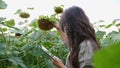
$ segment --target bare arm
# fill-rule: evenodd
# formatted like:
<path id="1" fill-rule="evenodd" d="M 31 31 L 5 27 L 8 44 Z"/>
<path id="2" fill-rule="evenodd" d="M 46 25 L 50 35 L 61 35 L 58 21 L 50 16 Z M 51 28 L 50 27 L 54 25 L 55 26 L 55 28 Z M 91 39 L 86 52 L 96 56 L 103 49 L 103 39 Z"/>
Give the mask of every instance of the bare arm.
<path id="1" fill-rule="evenodd" d="M 54 26 L 58 31 L 60 34 L 62 41 L 66 44 L 68 42 L 67 38 L 66 33 L 63 32 L 59 24 L 60 23 L 55 23 Z"/>
<path id="2" fill-rule="evenodd" d="M 66 34 L 62 30 L 60 26 L 59 23 L 56 23 L 54 25 L 55 28 L 58 30 L 59 33 L 60 33 L 61 38 L 64 43 L 67 44 L 67 37 Z M 55 60 L 50 59 L 52 60 L 53 64 L 59 68 L 67 68 L 58 57 L 54 57 Z M 56 60 L 56 61 L 55 61 Z"/>

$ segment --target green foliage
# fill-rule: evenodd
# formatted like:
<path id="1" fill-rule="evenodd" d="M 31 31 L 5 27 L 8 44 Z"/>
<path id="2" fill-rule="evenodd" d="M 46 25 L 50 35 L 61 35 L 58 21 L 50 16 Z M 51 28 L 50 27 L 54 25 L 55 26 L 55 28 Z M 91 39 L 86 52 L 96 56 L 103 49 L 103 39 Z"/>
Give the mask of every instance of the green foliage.
<path id="1" fill-rule="evenodd" d="M 102 46 L 108 46 L 112 44 L 113 43 L 119 42 L 120 40 L 120 32 L 115 31 L 111 31 L 113 32 L 108 33 L 105 38 L 102 39 L 100 43 L 101 43 Z"/>
<path id="2" fill-rule="evenodd" d="M 120 23 L 117 24 L 115 26 L 119 27 L 117 26 L 120 26 Z"/>
<path id="3" fill-rule="evenodd" d="M 120 55 L 119 53 L 120 45 L 120 41 L 119 43 L 115 43 L 111 45 L 109 45 L 111 46 L 103 49 L 102 49 L 95 54 L 94 56 L 95 68 L 120 68 L 120 60 L 119 62 L 120 58 L 119 59 Z"/>
<path id="4" fill-rule="evenodd" d="M 108 33 L 105 31 L 99 31 L 101 30 L 97 31 L 96 35 L 98 39 L 98 41 L 99 41 L 101 46 L 102 46 L 101 50 L 97 51 L 94 56 L 94 60 L 95 68 L 120 68 L 120 60 L 119 62 L 120 58 L 119 60 L 120 54 L 119 56 L 120 42 L 120 33 L 119 26 L 119 22 L 118 22 L 120 19 L 117 19 L 113 20 L 110 24 L 102 26 L 103 27 L 99 26 L 100 28 L 98 29 L 102 28 L 106 29 L 110 28 L 114 26 L 118 28 L 118 30 L 114 31 L 112 31 Z"/>
<path id="5" fill-rule="evenodd" d="M 119 28 L 120 30 L 119 23 L 120 19 L 114 19 L 110 24 L 106 25 L 102 25 L 102 24 L 97 26 L 99 27 L 97 28 L 98 30 L 96 33 L 96 35 L 97 39 L 102 47 L 106 46 L 110 46 L 112 44 L 120 41 L 120 32 Z M 113 26 L 117 28 L 118 28 L 118 30 L 109 32 L 105 31 L 106 30 L 109 28 L 113 27 Z M 100 20 L 99 22 L 95 23 L 96 26 L 98 24 L 96 23 L 105 22 Z M 102 29 L 104 30 L 99 30 Z M 116 25 L 117 25 L 117 26 L 116 27 Z"/>
<path id="6" fill-rule="evenodd" d="M 0 9 L 4 9 L 7 8 L 7 4 L 2 0 L 0 0 Z"/>
<path id="7" fill-rule="evenodd" d="M 18 57 L 10 57 L 8 60 L 12 62 L 13 64 L 17 66 L 18 65 L 19 65 L 23 68 L 27 68 L 25 64 L 23 64 L 23 61 Z"/>
<path id="8" fill-rule="evenodd" d="M 20 29 L 16 27 L 14 27 L 15 23 L 14 20 L 7 20 L 3 19 L 1 25 L 4 26 L 5 26 L 5 28 L 2 28 L 0 34 L 1 32 L 0 37 L 0 68 L 56 68 L 52 63 L 50 60 L 50 59 L 45 53 L 40 50 L 38 46 L 42 45 L 48 49 L 52 54 L 58 56 L 65 64 L 65 59 L 67 55 L 68 51 L 64 46 L 57 31 L 56 30 L 50 31 L 50 30 L 45 32 L 41 30 L 38 30 L 38 27 L 36 25 L 37 22 L 32 23 L 30 27 L 32 27 L 32 29 L 29 29 L 29 30 L 25 32 L 25 30 Z M 19 36 L 14 35 L 14 34 L 18 33 L 23 34 Z M 6 31 L 6 27 L 7 29 L 12 29 L 12 31 L 10 30 Z"/>
<path id="9" fill-rule="evenodd" d="M 0 55 L 6 54 L 5 53 L 6 44 L 4 43 L 0 43 Z"/>
<path id="10" fill-rule="evenodd" d="M 116 22 L 119 21 L 120 21 L 120 19 L 114 19 L 111 23 L 106 26 L 105 27 L 105 28 L 109 28 L 114 25 L 118 25 L 120 24 Z"/>

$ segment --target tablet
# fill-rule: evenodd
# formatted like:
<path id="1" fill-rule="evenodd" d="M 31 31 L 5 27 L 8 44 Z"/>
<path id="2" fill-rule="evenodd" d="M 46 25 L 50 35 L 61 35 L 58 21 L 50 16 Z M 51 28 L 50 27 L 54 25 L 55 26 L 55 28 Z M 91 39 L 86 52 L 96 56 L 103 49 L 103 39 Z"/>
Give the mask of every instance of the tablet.
<path id="1" fill-rule="evenodd" d="M 40 45 L 39 48 L 46 54 L 51 58 L 56 61 L 54 58 L 55 56 L 48 51 L 43 45 Z"/>

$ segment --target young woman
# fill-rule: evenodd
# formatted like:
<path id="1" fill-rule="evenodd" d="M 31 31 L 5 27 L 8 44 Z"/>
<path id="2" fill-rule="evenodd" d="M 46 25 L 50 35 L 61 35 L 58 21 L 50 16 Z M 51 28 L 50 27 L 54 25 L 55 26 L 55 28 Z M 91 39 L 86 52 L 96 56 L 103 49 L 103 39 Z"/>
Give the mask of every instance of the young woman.
<path id="1" fill-rule="evenodd" d="M 95 31 L 92 26 L 91 23 L 90 23 L 88 18 L 84 12 L 81 8 L 76 6 L 73 6 L 69 8 L 64 11 L 61 17 L 59 24 L 55 24 L 55 27 L 59 32 L 64 43 L 68 46 L 69 52 L 68 56 L 66 60 L 66 64 L 65 66 L 59 58 L 55 58 L 56 61 L 52 60 L 53 64 L 59 68 L 93 68 L 94 66 L 92 57 L 93 57 L 94 52 L 100 48 L 100 47 L 96 39 L 95 35 Z"/>

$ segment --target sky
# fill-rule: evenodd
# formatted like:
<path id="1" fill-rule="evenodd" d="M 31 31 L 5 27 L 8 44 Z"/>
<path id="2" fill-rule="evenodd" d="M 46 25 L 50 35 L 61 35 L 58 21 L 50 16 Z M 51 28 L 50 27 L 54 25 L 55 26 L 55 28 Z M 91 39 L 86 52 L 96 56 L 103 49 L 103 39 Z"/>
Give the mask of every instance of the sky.
<path id="1" fill-rule="evenodd" d="M 15 18 L 14 19 L 18 21 L 22 20 L 17 16 L 19 15 L 14 15 L 14 13 L 19 9 L 23 9 L 21 10 L 26 11 L 30 13 L 31 15 L 29 19 L 30 20 L 31 20 L 38 17 L 40 15 L 50 15 L 54 13 L 54 6 L 64 5 L 64 9 L 68 8 L 74 5 L 77 6 L 81 7 L 85 12 L 89 18 L 91 22 L 95 22 L 101 20 L 107 21 L 105 22 L 107 23 L 113 20 L 114 19 L 120 18 L 120 0 L 2 0 L 5 1 L 7 4 L 8 5 L 6 9 L 2 10 L 0 10 L 0 17 L 5 17 L 9 19 Z M 26 9 L 30 7 L 32 7 L 35 9 L 33 10 L 28 10 Z"/>

